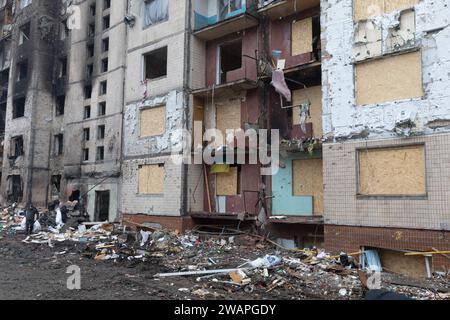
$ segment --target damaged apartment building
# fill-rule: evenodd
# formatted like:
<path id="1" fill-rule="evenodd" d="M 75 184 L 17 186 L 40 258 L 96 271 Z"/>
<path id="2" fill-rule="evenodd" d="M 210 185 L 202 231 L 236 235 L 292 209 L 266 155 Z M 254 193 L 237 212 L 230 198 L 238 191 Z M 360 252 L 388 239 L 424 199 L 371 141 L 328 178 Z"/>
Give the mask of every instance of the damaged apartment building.
<path id="1" fill-rule="evenodd" d="M 2 183 L 2 202 L 29 202 L 45 205 L 53 199 L 80 200 L 92 219 L 153 224 L 182 231 L 196 224 L 226 226 L 254 225 L 287 247 L 322 246 L 333 252 L 375 249 L 386 264 L 400 257 L 410 264 L 420 258 L 403 258 L 406 250 L 446 249 L 449 245 L 448 193 L 450 178 L 447 147 L 450 133 L 449 87 L 450 47 L 450 8 L 445 0 L 97 0 L 62 1 L 58 8 L 43 0 L 23 1 L 5 1 L 1 10 L 3 25 L 1 44 L 2 115 L 5 120 Z M 224 136 L 206 140 L 210 129 L 256 131 L 260 145 L 266 142 L 280 155 L 277 169 L 253 149 L 249 136 L 242 145 Z M 205 151 L 211 151 L 213 163 L 202 160 Z M 435 256 L 433 268 L 449 262 Z M 270 134 L 271 130 L 279 130 L 279 140 Z M 184 140 L 183 129 L 193 138 Z M 235 151 L 230 159 L 223 151 Z M 234 161 L 241 154 L 244 164 Z"/>

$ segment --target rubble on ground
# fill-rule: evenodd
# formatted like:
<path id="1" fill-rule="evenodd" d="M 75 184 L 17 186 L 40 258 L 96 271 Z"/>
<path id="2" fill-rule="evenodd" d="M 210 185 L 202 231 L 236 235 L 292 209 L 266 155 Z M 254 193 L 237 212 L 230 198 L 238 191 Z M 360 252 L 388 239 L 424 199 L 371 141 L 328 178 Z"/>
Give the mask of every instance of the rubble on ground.
<path id="1" fill-rule="evenodd" d="M 358 260 L 360 256 L 343 253 L 338 256 L 332 256 L 324 251 L 316 248 L 300 250 L 287 250 L 264 238 L 236 230 L 228 233 L 207 234 L 194 230 L 184 234 L 137 225 L 137 230 L 111 223 L 90 223 L 69 214 L 66 222 L 72 221 L 69 226 L 58 224 L 55 213 L 47 212 L 40 215 L 41 230 L 23 239 L 24 245 L 39 245 L 52 247 L 57 243 L 80 243 L 85 244 L 82 257 L 105 263 L 124 261 L 142 263 L 157 261 L 162 272 L 152 275 L 153 281 L 173 287 L 179 298 L 205 298 L 210 299 L 231 298 L 235 295 L 258 298 L 307 299 L 362 299 L 370 288 L 375 287 L 367 284 L 371 274 L 371 270 L 361 270 Z M 449 273 L 436 273 L 434 279 L 424 280 L 419 284 L 391 280 L 398 276 L 382 272 L 378 286 L 383 289 L 415 299 L 450 299 L 448 283 Z M 16 235 L 22 232 L 23 215 L 21 210 L 9 207 L 1 213 L 0 234 Z M 180 283 L 180 287 L 176 288 L 176 282 Z"/>

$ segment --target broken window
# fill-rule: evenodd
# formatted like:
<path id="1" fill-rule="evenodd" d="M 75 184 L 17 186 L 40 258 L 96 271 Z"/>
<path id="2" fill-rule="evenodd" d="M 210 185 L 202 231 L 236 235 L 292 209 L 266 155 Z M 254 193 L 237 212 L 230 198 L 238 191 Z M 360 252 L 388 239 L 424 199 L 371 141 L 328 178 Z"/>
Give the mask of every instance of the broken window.
<path id="1" fill-rule="evenodd" d="M 68 38 L 70 34 L 70 30 L 67 25 L 67 20 L 64 20 L 60 25 L 60 40 L 64 40 Z"/>
<path id="2" fill-rule="evenodd" d="M 91 116 L 91 107 L 89 106 L 85 106 L 84 109 L 84 119 L 89 119 Z"/>
<path id="3" fill-rule="evenodd" d="M 16 158 L 24 155 L 24 144 L 23 137 L 21 136 L 16 136 L 18 137 L 14 137 L 11 139 L 10 150 L 10 157 Z"/>
<path id="4" fill-rule="evenodd" d="M 90 12 L 92 16 L 95 16 L 96 14 L 96 5 L 94 2 L 90 7 Z"/>
<path id="5" fill-rule="evenodd" d="M 160 107 L 148 108 L 141 110 L 140 115 L 140 137 L 147 137 L 160 135 L 164 134 L 165 130 L 166 122 L 166 109 L 165 105 Z"/>
<path id="6" fill-rule="evenodd" d="M 108 58 L 106 58 L 102 60 L 101 65 L 101 72 L 104 73 L 108 71 Z"/>
<path id="7" fill-rule="evenodd" d="M 105 137 L 105 125 L 100 125 L 99 127 L 98 125 L 97 134 L 97 139 L 99 140 L 103 140 Z"/>
<path id="8" fill-rule="evenodd" d="M 230 17 L 234 15 L 241 10 L 242 10 L 244 2 L 243 0 L 219 0 L 219 10 L 220 20 L 223 20 Z"/>
<path id="9" fill-rule="evenodd" d="M 24 116 L 25 110 L 25 97 L 21 97 L 23 98 L 18 98 L 13 101 L 13 113 L 12 118 L 14 119 L 19 118 Z"/>
<path id="10" fill-rule="evenodd" d="M 107 94 L 107 81 L 102 81 L 100 84 L 100 93 L 98 94 L 103 95 Z"/>
<path id="11" fill-rule="evenodd" d="M 358 192 L 360 195 L 383 196 L 426 196 L 425 150 L 424 145 L 386 148 L 366 149 L 358 149 L 359 175 Z"/>
<path id="12" fill-rule="evenodd" d="M 97 151 L 96 160 L 99 161 L 103 161 L 104 159 L 104 146 L 99 146 L 98 148 L 97 146 Z"/>
<path id="13" fill-rule="evenodd" d="M 110 27 L 110 17 L 109 15 L 104 17 L 103 18 L 103 30 L 109 29 Z"/>
<path id="14" fill-rule="evenodd" d="M 26 24 L 20 27 L 19 30 L 19 45 L 21 45 L 27 42 L 30 38 L 30 23 L 26 23 Z"/>
<path id="15" fill-rule="evenodd" d="M 98 106 L 98 116 L 104 116 L 106 113 L 106 102 L 100 102 Z"/>
<path id="16" fill-rule="evenodd" d="M 111 1 L 109 0 L 104 0 L 103 6 L 103 10 L 106 10 L 110 8 L 111 6 Z"/>
<path id="17" fill-rule="evenodd" d="M 83 131 L 83 141 L 87 142 L 88 141 L 90 140 L 90 128 L 84 128 Z"/>
<path id="18" fill-rule="evenodd" d="M 56 116 L 59 116 L 64 115 L 65 107 L 65 95 L 61 95 L 63 96 L 58 96 L 56 99 Z"/>
<path id="19" fill-rule="evenodd" d="M 242 66 L 242 40 L 241 39 L 223 44 L 219 48 L 219 61 L 220 65 L 218 77 L 218 84 L 222 84 L 227 82 L 227 73 L 234 70 L 240 69 Z"/>
<path id="20" fill-rule="evenodd" d="M 160 22 L 168 20 L 169 14 L 169 0 L 146 0 L 144 4 L 144 27 L 148 27 L 156 24 Z"/>
<path id="21" fill-rule="evenodd" d="M 16 81 L 18 82 L 24 80 L 26 80 L 28 75 L 28 62 L 26 61 L 21 61 L 23 62 L 19 62 L 16 66 Z"/>
<path id="22" fill-rule="evenodd" d="M 7 191 L 7 197 L 9 202 L 13 203 L 17 203 L 21 201 L 23 194 L 22 187 L 22 183 L 21 176 L 19 175 L 10 175 L 12 176 L 8 176 L 7 180 L 8 184 Z"/>
<path id="23" fill-rule="evenodd" d="M 61 182 L 62 176 L 60 175 L 53 175 L 51 179 L 52 186 L 54 187 L 56 192 L 59 193 L 61 190 Z"/>
<path id="24" fill-rule="evenodd" d="M 7 102 L 0 104 L 0 134 L 4 134 L 5 132 L 5 124 L 6 116 Z"/>
<path id="25" fill-rule="evenodd" d="M 105 53 L 103 52 L 108 52 L 109 50 L 109 38 L 106 38 L 102 40 L 102 52 Z"/>
<path id="26" fill-rule="evenodd" d="M 83 161 L 89 161 L 89 148 L 84 148 L 82 152 L 83 152 Z"/>
<path id="27" fill-rule="evenodd" d="M 139 179 L 138 192 L 140 194 L 164 194 L 164 189 L 165 169 L 164 164 L 152 164 L 150 165 L 142 165 L 138 167 L 138 181 Z"/>
<path id="28" fill-rule="evenodd" d="M 167 75 L 167 46 L 162 48 L 158 49 L 144 55 L 144 66 L 145 70 L 144 71 L 145 79 L 156 79 Z"/>
<path id="29" fill-rule="evenodd" d="M 64 149 L 63 140 L 63 134 L 57 134 L 59 135 L 55 135 L 54 140 L 54 153 L 57 157 L 58 156 L 63 154 L 63 147 Z"/>

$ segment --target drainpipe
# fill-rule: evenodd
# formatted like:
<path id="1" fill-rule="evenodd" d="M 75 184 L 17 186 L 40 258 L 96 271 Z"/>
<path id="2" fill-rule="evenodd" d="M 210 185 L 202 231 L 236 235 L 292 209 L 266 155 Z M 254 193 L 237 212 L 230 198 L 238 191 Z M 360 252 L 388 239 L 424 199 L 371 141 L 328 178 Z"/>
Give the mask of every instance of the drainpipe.
<path id="1" fill-rule="evenodd" d="M 190 93 L 189 89 L 190 85 L 190 76 L 191 74 L 190 69 L 191 47 L 191 38 L 192 30 L 191 26 L 192 8 L 192 0 L 187 0 L 185 11 L 185 36 L 184 57 L 185 61 L 184 66 L 184 77 L 183 90 L 184 102 L 185 106 L 183 111 L 182 122 L 186 129 L 190 129 L 189 123 L 190 97 Z M 188 216 L 188 200 L 187 202 L 188 194 L 188 164 L 182 164 L 182 185 L 181 206 L 180 211 L 183 216 Z"/>

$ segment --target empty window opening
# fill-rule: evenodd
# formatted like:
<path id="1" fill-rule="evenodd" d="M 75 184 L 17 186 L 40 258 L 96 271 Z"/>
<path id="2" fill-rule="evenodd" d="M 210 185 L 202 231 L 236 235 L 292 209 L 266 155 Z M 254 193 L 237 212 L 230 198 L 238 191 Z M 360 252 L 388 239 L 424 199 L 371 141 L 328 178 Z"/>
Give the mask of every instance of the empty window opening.
<path id="1" fill-rule="evenodd" d="M 7 103 L 4 103 L 0 104 L 0 134 L 4 134 L 5 133 L 5 129 L 6 115 Z"/>
<path id="2" fill-rule="evenodd" d="M 101 67 L 101 72 L 103 73 L 108 71 L 108 58 L 106 58 L 102 60 Z"/>
<path id="3" fill-rule="evenodd" d="M 143 3 L 145 4 L 144 11 L 144 27 L 148 27 L 164 21 L 168 20 L 169 14 L 169 0 L 148 0 Z"/>
<path id="4" fill-rule="evenodd" d="M 105 137 L 105 125 L 100 125 L 99 127 L 98 125 L 97 135 L 97 139 L 99 140 L 103 140 Z"/>
<path id="5" fill-rule="evenodd" d="M 58 96 L 56 99 L 56 116 L 59 116 L 64 115 L 65 107 L 65 95 L 61 95 L 63 96 Z"/>
<path id="6" fill-rule="evenodd" d="M 8 186 L 7 191 L 8 189 L 7 195 L 8 201 L 12 203 L 17 203 L 21 201 L 23 196 L 22 183 L 21 176 L 19 175 L 10 175 L 12 176 L 8 176 Z"/>
<path id="7" fill-rule="evenodd" d="M 84 119 L 89 119 L 91 116 L 91 107 L 89 106 L 85 106 L 84 111 Z"/>
<path id="8" fill-rule="evenodd" d="M 26 61 L 21 61 L 23 62 L 19 62 L 16 67 L 17 72 L 17 76 L 16 80 L 17 82 L 22 81 L 27 79 L 28 73 L 28 62 Z"/>
<path id="9" fill-rule="evenodd" d="M 19 32 L 19 45 L 21 45 L 29 41 L 30 37 L 30 23 L 26 23 L 26 24 L 20 27 Z"/>
<path id="10" fill-rule="evenodd" d="M 68 61 L 66 57 L 64 57 L 59 59 L 59 70 L 58 75 L 59 77 L 63 77 L 67 76 L 67 65 Z"/>
<path id="11" fill-rule="evenodd" d="M 18 98 L 13 101 L 13 116 L 12 114 L 13 119 L 19 118 L 24 116 L 25 110 L 25 97 L 21 97 L 23 98 Z"/>
<path id="12" fill-rule="evenodd" d="M 108 52 L 109 50 L 109 38 L 106 38 L 102 40 L 102 52 Z"/>
<path id="13" fill-rule="evenodd" d="M 51 179 L 52 186 L 53 186 L 57 194 L 58 193 L 61 191 L 61 182 L 62 176 L 60 175 L 53 175 Z"/>
<path id="14" fill-rule="evenodd" d="M 84 91 L 85 95 L 85 99 L 91 99 L 92 93 L 92 86 L 90 85 L 86 86 L 85 87 L 85 91 L 84 89 L 85 93 Z"/>
<path id="15" fill-rule="evenodd" d="M 97 151 L 96 160 L 99 161 L 103 161 L 104 159 L 104 148 L 103 146 L 99 146 L 98 148 L 97 146 Z"/>
<path id="16" fill-rule="evenodd" d="M 89 161 L 89 148 L 84 148 L 82 152 L 83 152 L 83 161 Z"/>
<path id="17" fill-rule="evenodd" d="M 64 40 L 68 38 L 70 34 L 70 30 L 67 25 L 67 20 L 64 20 L 60 25 L 60 40 Z"/>
<path id="18" fill-rule="evenodd" d="M 88 58 L 95 56 L 94 55 L 94 45 L 92 44 L 88 45 L 87 46 Z"/>
<path id="19" fill-rule="evenodd" d="M 144 55 L 144 64 L 145 72 L 144 74 L 146 79 L 154 79 L 166 76 L 167 74 L 167 46 L 162 48 L 158 49 Z"/>
<path id="20" fill-rule="evenodd" d="M 63 134 L 57 134 L 59 135 L 55 135 L 54 140 L 54 154 L 57 156 L 59 156 L 63 154 L 63 150 L 64 146 L 63 141 Z"/>
<path id="21" fill-rule="evenodd" d="M 109 15 L 104 17 L 103 18 L 103 30 L 109 29 L 110 27 L 110 17 Z"/>
<path id="22" fill-rule="evenodd" d="M 228 43 L 224 44 L 219 47 L 219 74 L 218 76 L 219 84 L 227 83 L 227 73 L 234 70 L 240 69 L 242 66 L 242 40 L 238 40 Z"/>
<path id="23" fill-rule="evenodd" d="M 88 64 L 86 67 L 86 72 L 87 78 L 92 78 L 93 74 L 94 68 L 93 64 Z"/>
<path id="24" fill-rule="evenodd" d="M 107 94 L 107 81 L 102 81 L 100 84 L 100 95 L 104 95 Z"/>
<path id="25" fill-rule="evenodd" d="M 90 128 L 84 128 L 83 131 L 83 141 L 89 141 L 90 139 Z"/>
<path id="26" fill-rule="evenodd" d="M 23 137 L 21 136 L 16 136 L 18 137 L 14 137 L 11 139 L 10 150 L 10 157 L 15 158 L 19 157 L 24 155 L 24 144 Z"/>
<path id="27" fill-rule="evenodd" d="M 109 217 L 110 195 L 110 191 L 96 191 L 95 194 L 95 221 L 109 221 Z"/>
<path id="28" fill-rule="evenodd" d="M 100 104 L 99 102 L 98 111 L 98 116 L 102 116 L 106 115 L 106 102 L 101 102 Z"/>
<path id="29" fill-rule="evenodd" d="M 110 8 L 111 6 L 111 1 L 109 0 L 104 0 L 103 9 L 106 10 Z"/>
<path id="30" fill-rule="evenodd" d="M 92 16 L 95 16 L 96 14 L 96 5 L 95 3 L 91 5 L 90 8 L 90 12 Z"/>
<path id="31" fill-rule="evenodd" d="M 89 24 L 88 29 L 88 36 L 90 37 L 94 37 L 95 35 L 95 23 L 91 23 L 93 24 Z"/>

